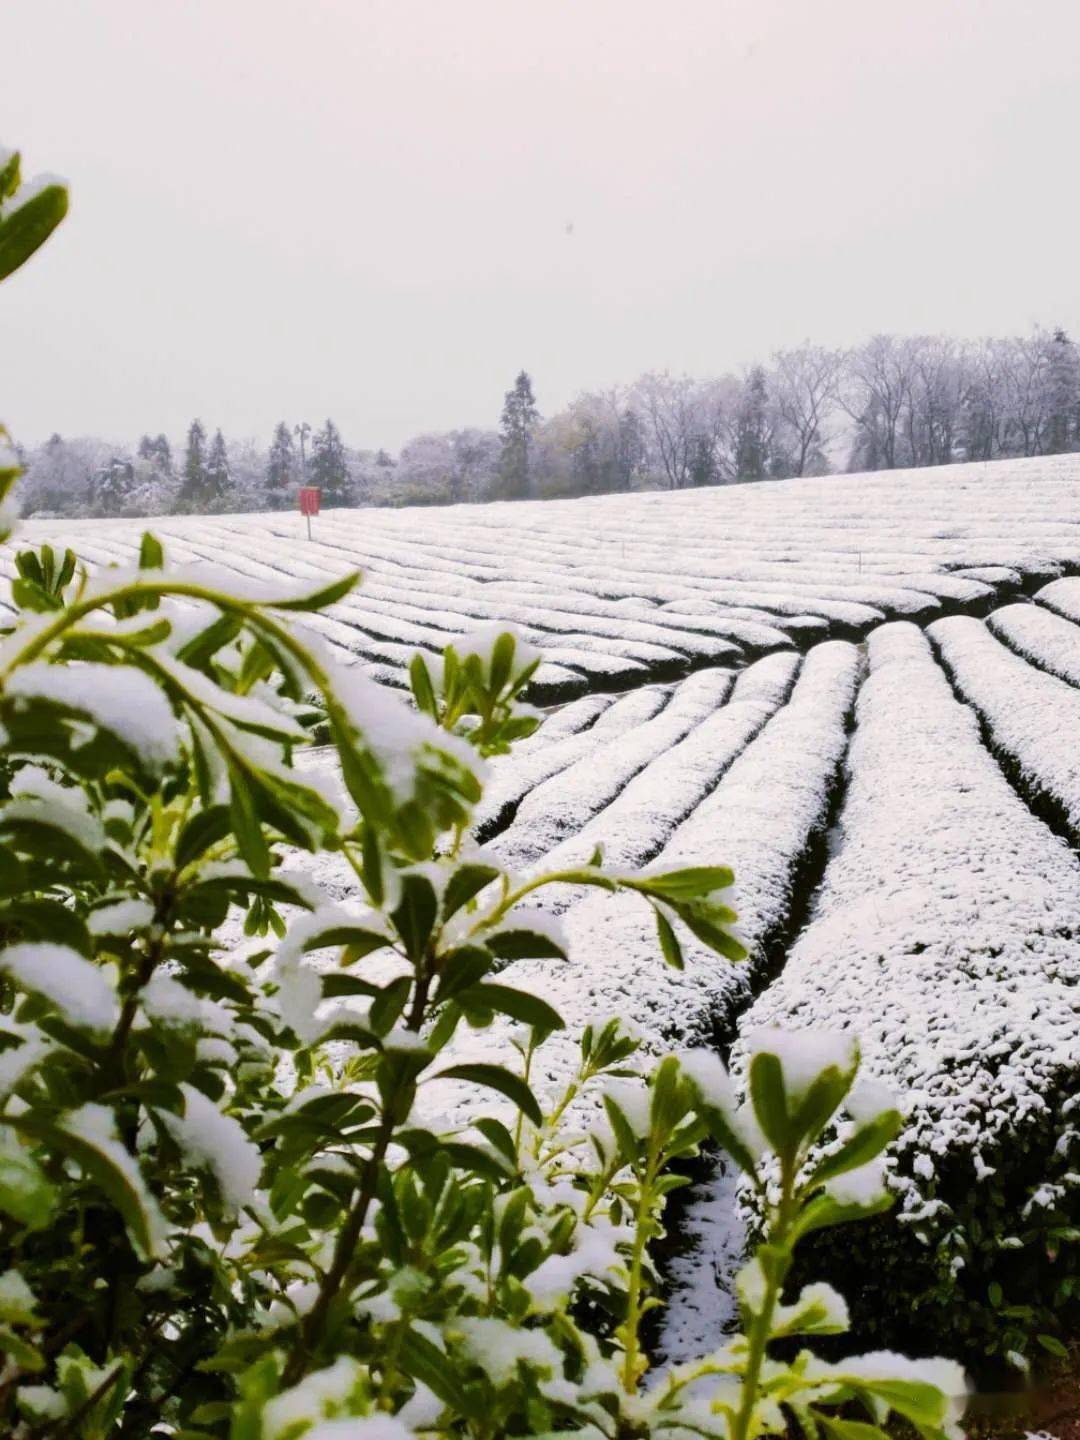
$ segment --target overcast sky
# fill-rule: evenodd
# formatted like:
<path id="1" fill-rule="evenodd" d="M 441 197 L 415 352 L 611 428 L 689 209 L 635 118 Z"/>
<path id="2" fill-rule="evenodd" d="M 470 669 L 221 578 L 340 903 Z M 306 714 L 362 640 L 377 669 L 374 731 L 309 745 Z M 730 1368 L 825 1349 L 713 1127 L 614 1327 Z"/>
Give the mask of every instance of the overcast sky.
<path id="1" fill-rule="evenodd" d="M 0 289 L 0 410 L 21 441 L 90 433 L 132 443 L 143 430 L 180 436 L 193 414 L 233 435 L 267 439 L 276 420 L 335 418 L 349 444 L 395 448 L 417 431 L 496 423 L 503 393 L 521 366 L 531 371 L 542 411 L 553 412 L 581 389 L 630 380 L 647 368 L 714 374 L 808 337 L 843 346 L 877 330 L 1003 333 L 1058 322 L 1080 333 L 1080 197 L 1076 181 L 1080 109 L 1080 4 L 1075 0 L 472 0 L 6 0 L 0 10 L 0 142 L 21 147 L 27 172 L 59 171 L 72 185 L 71 218 L 29 267 Z"/>

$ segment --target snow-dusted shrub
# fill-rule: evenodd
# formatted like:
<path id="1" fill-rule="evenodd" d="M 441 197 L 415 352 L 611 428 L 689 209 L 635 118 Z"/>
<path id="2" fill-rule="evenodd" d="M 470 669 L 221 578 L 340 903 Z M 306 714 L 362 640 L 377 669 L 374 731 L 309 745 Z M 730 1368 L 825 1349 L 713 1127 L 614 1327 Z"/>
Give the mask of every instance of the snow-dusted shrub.
<path id="1" fill-rule="evenodd" d="M 539 660 L 509 634 L 491 632 L 412 663 L 413 706 L 331 658 L 290 616 L 316 613 L 351 590 L 355 575 L 314 591 L 239 593 L 202 568 L 167 568 L 158 542 L 146 536 L 137 566 L 81 573 L 70 554 L 21 555 L 6 607 L 15 617 L 0 639 L 0 1398 L 0 1428 L 17 1438 L 182 1435 L 188 1440 L 575 1434 L 584 1438 L 709 1435 L 737 1440 L 784 1428 L 784 1406 L 813 1431 L 842 1439 L 881 1432 L 832 1417 L 853 1400 L 878 1420 L 896 1410 L 928 1436 L 953 1433 L 965 1386 L 957 1367 L 878 1353 L 830 1367 L 805 1351 L 790 1365 L 768 1357 L 771 1339 L 845 1329 L 843 1300 L 821 1285 L 781 1303 L 794 1245 L 809 1230 L 876 1212 L 883 1203 L 878 1157 L 900 1123 L 892 1107 L 856 1108 L 846 1149 L 815 1169 L 808 1148 L 851 1092 L 858 1058 L 852 1045 L 765 1038 L 750 1068 L 751 1103 L 736 1109 L 726 1072 L 710 1052 L 668 1057 L 646 1079 L 617 1020 L 584 1030 L 577 1074 L 542 1107 L 531 1083 L 536 1052 L 562 1021 L 547 1002 L 501 982 L 507 959 L 565 954 L 559 932 L 519 903 L 553 881 L 633 893 L 653 909 L 665 961 L 681 964 L 681 931 L 738 960 L 721 866 L 611 875 L 596 857 L 575 869 L 518 880 L 465 840 L 489 757 L 537 729 L 538 716 L 519 702 Z M 726 1146 L 765 1197 L 769 1238 L 740 1281 L 746 1334 L 646 1389 L 640 1322 L 656 1301 L 649 1255 L 667 1195 L 683 1182 L 668 1168 L 709 1137 Z M 457 1031 L 485 1028 L 497 1012 L 522 1022 L 517 1066 L 439 1057 Z M 344 858 L 366 903 L 346 908 L 278 865 L 284 848 Z M 432 1080 L 466 1082 L 476 1100 L 467 1126 L 448 1133 L 419 1103 Z M 296 763 L 316 723 L 327 729 L 337 762 L 332 785 Z M 607 1124 L 577 1135 L 570 1120 L 582 1092 L 602 1087 Z M 250 944 L 225 947 L 221 927 L 238 910 Z M 19 470 L 0 454 L 0 501 Z"/>
<path id="2" fill-rule="evenodd" d="M 867 1068 L 905 1099 L 906 1123 L 889 1159 L 889 1182 L 898 1199 L 895 1214 L 860 1231 L 857 1251 L 843 1233 L 818 1237 L 805 1254 L 814 1274 L 841 1277 L 860 1266 L 856 1327 L 889 1342 L 920 1335 L 958 1355 L 1031 1366 L 1046 1350 L 1058 1354 L 1074 1326 L 1080 1290 L 1078 1211 L 1080 1132 L 1077 1122 L 1080 865 L 1072 851 L 1024 806 L 981 741 L 977 716 L 956 697 L 923 632 L 903 622 L 881 627 L 869 637 L 869 676 L 858 697 L 858 724 L 848 757 L 849 783 L 836 847 L 809 921 L 778 979 L 753 1003 L 746 1024 L 785 1027 L 844 1025 L 860 1037 Z M 978 621 L 958 617 L 932 627 L 941 640 L 973 629 L 989 649 L 1002 649 Z M 1024 663 L 1002 650 L 1005 660 L 1023 672 Z"/>
<path id="3" fill-rule="evenodd" d="M 860 1130 L 842 1166 L 805 1174 L 806 1148 L 851 1087 L 856 1055 L 764 1046 L 751 1109 L 736 1112 L 720 1061 L 703 1052 L 663 1061 L 647 1083 L 617 1022 L 584 1033 L 578 1074 L 542 1108 L 530 1084 L 537 1048 L 563 1022 L 544 1000 L 501 983 L 506 959 L 564 953 L 558 930 L 518 902 L 552 881 L 636 893 L 653 908 L 665 959 L 681 963 L 680 928 L 736 960 L 722 867 L 611 875 L 598 862 L 517 881 L 464 839 L 486 756 L 536 728 L 537 716 L 517 701 L 537 661 L 504 633 L 413 663 L 415 709 L 296 638 L 286 615 L 325 604 L 329 594 L 241 597 L 210 589 L 204 575 L 168 570 L 148 536 L 141 567 L 86 580 L 68 558 L 22 556 L 11 599 L 21 615 L 0 646 L 1 969 L 7 1008 L 0 1023 L 0 1204 L 8 1229 L 0 1302 L 6 1419 L 31 1433 L 58 1420 L 87 1436 L 173 1424 L 189 1435 L 298 1436 L 344 1416 L 387 1434 L 702 1434 L 743 1438 L 782 1423 L 781 1402 L 805 1417 L 850 1399 L 897 1410 L 935 1432 L 948 1425 L 960 1377 L 878 1356 L 838 1367 L 767 1360 L 769 1338 L 841 1330 L 847 1313 L 835 1293 L 814 1286 L 786 1307 L 779 1299 L 794 1243 L 804 1231 L 878 1210 L 875 1156 L 896 1130 L 891 1111 Z M 769 1151 L 782 1180 L 769 1243 L 742 1277 L 746 1335 L 645 1390 L 640 1322 L 655 1302 L 649 1254 L 667 1195 L 682 1182 L 668 1170 L 709 1136 L 727 1146 L 763 1188 Z M 284 844 L 344 853 L 368 902 L 361 910 L 333 904 L 276 866 Z M 496 1012 L 521 1021 L 520 1067 L 438 1058 L 458 1030 L 486 1025 Z M 430 1080 L 467 1081 L 477 1097 L 466 1129 L 442 1134 L 417 1103 Z M 345 803 L 292 763 L 315 716 L 328 726 L 340 760 Z M 572 1102 L 604 1081 L 608 1126 L 584 1136 L 566 1120 Z M 226 955 L 215 937 L 231 906 L 246 912 L 245 930 L 281 943 Z M 607 1320 L 593 1331 L 575 1322 L 571 1304 L 585 1294 Z M 281 906 L 304 912 L 286 930 Z"/>

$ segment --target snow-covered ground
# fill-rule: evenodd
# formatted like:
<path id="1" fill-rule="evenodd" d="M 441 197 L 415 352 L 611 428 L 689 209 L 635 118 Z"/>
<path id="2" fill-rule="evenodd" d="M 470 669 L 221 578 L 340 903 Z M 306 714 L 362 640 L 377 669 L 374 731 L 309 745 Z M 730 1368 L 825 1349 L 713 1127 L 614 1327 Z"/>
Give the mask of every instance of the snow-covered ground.
<path id="1" fill-rule="evenodd" d="M 744 1026 L 847 1027 L 859 1034 L 866 1066 L 898 1096 L 909 1114 L 896 1150 L 893 1184 L 900 1196 L 899 1218 L 916 1243 L 932 1247 L 936 1266 L 962 1268 L 970 1259 L 968 1235 L 952 1219 L 946 1198 L 976 1187 L 1026 1149 L 1032 1132 L 1049 1131 L 1049 1149 L 1069 1128 L 1066 1101 L 1080 1076 L 1080 864 L 1074 851 L 1027 809 L 981 741 L 977 716 L 957 699 L 924 634 L 908 623 L 881 626 L 869 641 L 869 676 L 859 694 L 856 729 L 848 759 L 849 785 L 814 915 L 791 951 L 781 974 L 752 1005 Z M 1080 720 L 1080 692 L 1038 674 L 1013 656 L 985 660 L 982 645 L 1001 649 L 979 621 L 960 618 L 934 626 L 946 658 L 979 679 L 979 701 L 1001 691 L 1018 712 L 1037 717 L 1039 700 L 1022 694 L 1023 680 L 1060 686 L 1044 700 L 1043 723 L 1051 726 L 1058 702 Z M 887 1296 L 889 1277 L 880 1267 L 872 1282 Z M 1033 1173 L 1027 1199 L 1037 1195 L 1045 1176 Z"/>
<path id="2" fill-rule="evenodd" d="M 690 941 L 682 972 L 663 967 L 646 908 L 627 897 L 567 890 L 540 893 L 569 933 L 572 962 L 516 961 L 508 978 L 558 1006 L 569 1026 L 547 1046 L 537 1083 L 555 1085 L 573 1062 L 573 1036 L 585 1022 L 616 1013 L 637 1023 L 651 1051 L 675 1044 L 730 1043 L 744 1024 L 845 1025 L 859 1031 L 870 1065 L 897 1086 L 912 1108 L 896 1171 L 908 1244 L 937 1243 L 935 1176 L 965 1166 L 975 1184 L 1080 1076 L 1080 577 L 1080 455 L 1053 459 L 557 502 L 323 514 L 309 545 L 297 515 L 177 518 L 152 523 L 175 559 L 223 567 L 243 576 L 327 578 L 360 567 L 364 585 L 310 625 L 385 682 L 400 685 L 409 655 L 498 620 L 517 624 L 544 652 L 538 699 L 567 701 L 515 755 L 496 761 L 475 831 L 507 864 L 524 871 L 584 859 L 600 842 L 612 867 L 728 863 L 750 960 L 735 967 Z M 703 1249 L 677 1263 L 665 1346 L 678 1355 L 727 1313 L 707 1303 L 711 1277 L 731 1265 L 727 1180 L 702 1188 L 686 1215 Z M 27 523 L 19 541 L 70 544 L 91 567 L 133 559 L 145 521 Z M 456 1040 L 489 1058 L 507 1053 L 508 1033 L 499 1024 Z M 350 883 L 327 865 L 320 877 L 340 898 Z M 439 1097 L 452 1114 L 459 1096 Z"/>
<path id="3" fill-rule="evenodd" d="M 543 701 L 677 677 L 690 670 L 834 635 L 860 635 L 886 617 L 931 618 L 945 609 L 986 607 L 1030 576 L 1050 580 L 1080 564 L 1080 464 L 1070 457 L 786 481 L 660 494 L 651 493 L 541 502 L 401 510 L 328 511 L 318 518 L 309 544 L 299 514 L 160 518 L 151 522 L 175 558 L 224 566 L 241 575 L 268 579 L 285 574 L 318 579 L 361 568 L 365 584 L 314 624 L 331 643 L 353 653 L 380 678 L 399 683 L 412 648 L 440 649 L 449 639 L 495 621 L 515 622 L 545 653 L 538 694 Z M 91 565 L 131 559 L 146 521 L 40 521 L 25 524 L 25 538 L 71 544 Z"/>

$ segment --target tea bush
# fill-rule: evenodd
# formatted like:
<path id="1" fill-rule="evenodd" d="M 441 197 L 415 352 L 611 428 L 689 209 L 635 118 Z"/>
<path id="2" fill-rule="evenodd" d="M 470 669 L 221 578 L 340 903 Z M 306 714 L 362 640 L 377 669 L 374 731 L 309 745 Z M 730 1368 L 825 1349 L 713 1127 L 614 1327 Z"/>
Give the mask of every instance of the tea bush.
<path id="1" fill-rule="evenodd" d="M 566 956 L 558 932 L 522 902 L 540 887 L 561 882 L 634 892 L 654 913 L 662 961 L 678 966 L 684 927 L 732 962 L 741 957 L 722 866 L 612 875 L 601 863 L 520 881 L 468 839 L 487 759 L 536 729 L 541 717 L 522 701 L 538 659 L 511 634 L 492 633 L 412 663 L 412 706 L 330 657 L 295 619 L 346 595 L 356 575 L 315 591 L 258 592 L 199 568 L 167 567 L 160 544 L 145 536 L 138 565 L 86 576 L 70 553 L 22 552 L 9 598 L 16 617 L 0 639 L 0 1251 L 0 1427 L 18 1437 L 177 1435 L 181 1440 L 520 1435 L 749 1437 L 783 1430 L 790 1415 L 813 1435 L 866 1440 L 892 1410 L 926 1436 L 955 1433 L 964 1380 L 956 1366 L 880 1353 L 827 1365 L 805 1349 L 786 1362 L 769 1354 L 771 1341 L 843 1331 L 847 1308 L 829 1286 L 785 1287 L 796 1244 L 814 1230 L 877 1213 L 887 1204 L 879 1156 L 900 1125 L 897 1109 L 856 1085 L 857 1049 L 843 1037 L 759 1036 L 742 1105 L 715 1055 L 692 1051 L 645 1066 L 636 1041 L 613 1019 L 584 1031 L 577 1076 L 562 1095 L 537 1096 L 531 1083 L 536 1052 L 563 1021 L 543 999 L 509 985 L 501 971 L 515 957 Z M 709 1139 L 724 1147 L 763 1197 L 766 1238 L 738 1279 L 743 1331 L 700 1360 L 649 1380 L 641 1321 L 659 1302 L 651 1255 L 667 1197 L 685 1181 L 671 1167 Z M 16 156 L 0 170 L 0 262 L 12 270 L 63 216 L 62 186 L 20 191 Z M 518 1067 L 493 1066 L 453 1039 L 501 1014 L 520 1022 Z M 284 853 L 329 854 L 351 871 L 362 905 L 332 904 Z M 434 1119 L 443 1087 L 470 1086 L 471 1121 L 449 1133 Z M 333 747 L 330 770 L 297 765 L 317 728 Z M 0 455 L 0 500 L 8 501 L 19 463 L 10 449 Z M 837 1124 L 837 1142 L 822 1161 L 814 1143 Z"/>

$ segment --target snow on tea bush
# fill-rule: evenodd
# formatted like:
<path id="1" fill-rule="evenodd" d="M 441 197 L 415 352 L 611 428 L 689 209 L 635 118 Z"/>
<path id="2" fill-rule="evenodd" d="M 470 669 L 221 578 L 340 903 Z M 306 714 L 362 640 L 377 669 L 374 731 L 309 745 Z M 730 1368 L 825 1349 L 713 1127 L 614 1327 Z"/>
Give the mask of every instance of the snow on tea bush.
<path id="1" fill-rule="evenodd" d="M 512 634 L 491 631 L 411 664 L 412 706 L 332 659 L 290 620 L 345 597 L 357 577 L 287 593 L 221 585 L 203 569 L 166 568 L 160 544 L 145 536 L 137 566 L 78 574 L 71 555 L 21 554 L 0 655 L 0 1424 L 16 1437 L 175 1434 L 248 1440 L 407 1435 L 751 1436 L 784 1429 L 788 1413 L 817 1435 L 881 1434 L 834 1413 L 854 1401 L 877 1423 L 897 1411 L 926 1435 L 955 1434 L 965 1383 L 957 1366 L 876 1353 L 829 1366 L 804 1350 L 789 1364 L 768 1356 L 770 1340 L 843 1331 L 847 1307 L 825 1285 L 784 1296 L 794 1246 L 803 1234 L 881 1209 L 880 1156 L 901 1123 L 894 1108 L 858 1112 L 850 1139 L 822 1165 L 809 1149 L 850 1093 L 858 1062 L 856 1047 L 769 1037 L 751 1063 L 749 1104 L 737 1108 L 722 1064 L 708 1051 L 666 1057 L 647 1078 L 617 1020 L 584 1029 L 578 1070 L 563 1094 L 538 1099 L 530 1083 L 536 1052 L 563 1021 L 547 1002 L 501 983 L 499 967 L 513 957 L 564 956 L 556 930 L 519 903 L 555 877 L 516 879 L 466 839 L 488 758 L 536 730 L 539 716 L 519 701 L 539 662 Z M 739 1280 L 745 1334 L 646 1387 L 641 1321 L 657 1303 L 650 1253 L 667 1195 L 685 1182 L 669 1168 L 709 1138 L 725 1147 L 765 1198 L 768 1237 Z M 722 894 L 733 877 L 716 865 L 611 875 L 594 856 L 559 880 L 634 895 L 653 910 L 664 960 L 680 965 L 682 930 L 733 961 L 742 956 Z M 278 864 L 283 846 L 343 857 L 366 904 L 338 905 Z M 484 1028 L 497 1013 L 521 1022 L 518 1066 L 439 1058 L 457 1031 Z M 423 1121 L 417 1095 L 432 1079 L 467 1081 L 477 1098 L 469 1126 L 449 1134 Z M 317 724 L 329 733 L 347 800 L 295 762 Z M 576 1135 L 567 1120 L 573 1100 L 587 1088 L 602 1088 L 607 1123 Z M 265 947 L 227 954 L 217 938 L 231 908 Z M 20 252 L 5 209 L 0 209 L 0 259 Z M 0 499 L 6 499 L 19 467 L 4 455 Z M 18 161 L 4 158 L 2 195 L 16 188 Z"/>
<path id="2" fill-rule="evenodd" d="M 874 1335 L 924 1335 L 955 1353 L 1002 1358 L 1026 1369 L 1045 1351 L 1059 1355 L 1075 1321 L 1080 1293 L 1076 1100 L 1080 909 L 1080 865 L 1072 851 L 1023 805 L 980 740 L 977 717 L 958 701 L 924 634 L 899 621 L 874 631 L 868 646 L 869 676 L 858 697 L 858 723 L 848 757 L 849 785 L 833 855 L 811 917 L 774 983 L 754 1002 L 745 1019 L 748 1027 L 842 1025 L 860 1034 L 867 1068 L 905 1099 L 906 1122 L 889 1160 L 889 1182 L 898 1202 L 893 1217 L 862 1230 L 856 1326 Z M 965 684 L 979 673 L 967 660 L 968 631 L 1006 663 L 1024 669 L 977 621 L 960 618 L 932 626 L 950 663 L 965 664 Z M 846 1276 L 854 1259 L 844 1236 L 815 1237 L 804 1258 L 816 1274 Z M 1059 688 L 1062 683 L 1032 670 L 1032 679 Z M 1020 692 L 1020 679 L 1009 670 L 1010 693 Z"/>

